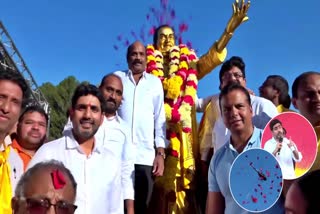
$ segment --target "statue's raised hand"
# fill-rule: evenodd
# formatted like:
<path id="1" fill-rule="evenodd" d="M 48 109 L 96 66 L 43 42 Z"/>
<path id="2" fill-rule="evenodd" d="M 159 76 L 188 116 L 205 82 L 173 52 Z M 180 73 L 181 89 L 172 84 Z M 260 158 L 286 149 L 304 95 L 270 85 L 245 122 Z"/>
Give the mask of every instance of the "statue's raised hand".
<path id="1" fill-rule="evenodd" d="M 250 2 L 249 0 L 246 4 L 245 1 L 245 0 L 235 0 L 235 1 L 232 5 L 233 9 L 233 13 L 232 16 L 229 21 L 226 29 L 227 33 L 233 33 L 240 24 L 248 20 L 249 19 L 247 15 L 248 10 L 250 6 Z"/>

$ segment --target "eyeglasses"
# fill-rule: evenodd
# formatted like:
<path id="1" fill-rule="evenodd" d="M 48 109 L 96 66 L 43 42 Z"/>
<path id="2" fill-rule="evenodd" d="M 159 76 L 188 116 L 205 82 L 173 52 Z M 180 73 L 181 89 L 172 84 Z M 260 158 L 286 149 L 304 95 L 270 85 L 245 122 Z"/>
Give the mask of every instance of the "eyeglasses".
<path id="1" fill-rule="evenodd" d="M 63 201 L 59 201 L 54 204 L 53 204 L 48 200 L 50 199 L 40 199 L 28 198 L 24 198 L 27 204 L 27 209 L 29 214 L 46 214 L 48 210 L 51 206 L 54 206 L 55 212 L 57 214 L 74 214 L 75 211 L 77 207 L 76 205 L 68 203 Z"/>
<path id="2" fill-rule="evenodd" d="M 233 77 L 237 79 L 243 78 L 244 77 L 242 73 L 225 73 L 222 77 L 222 79 L 231 79 L 229 78 Z"/>

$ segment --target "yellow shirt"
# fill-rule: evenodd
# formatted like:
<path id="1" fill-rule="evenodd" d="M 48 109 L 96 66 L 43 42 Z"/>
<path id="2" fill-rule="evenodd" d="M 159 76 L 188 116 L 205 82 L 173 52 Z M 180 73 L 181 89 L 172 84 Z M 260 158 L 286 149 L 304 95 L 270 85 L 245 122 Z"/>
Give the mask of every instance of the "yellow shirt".
<path id="1" fill-rule="evenodd" d="M 7 214 L 12 213 L 11 206 L 12 191 L 10 177 L 10 167 L 8 159 L 9 158 L 10 150 L 10 146 L 7 146 L 3 141 L 0 145 L 2 148 L 2 150 L 0 150 L 0 214 Z"/>
<path id="2" fill-rule="evenodd" d="M 209 102 L 206 107 L 199 126 L 199 131 L 198 131 L 201 159 L 201 160 L 206 161 L 210 161 L 211 157 L 210 155 L 209 157 L 210 151 L 211 147 L 212 149 L 213 139 L 213 134 L 214 136 L 213 129 L 215 123 L 220 115 L 220 112 L 218 104 L 217 105 L 219 96 L 218 95 L 214 95 Z"/>
<path id="3" fill-rule="evenodd" d="M 281 104 L 277 106 L 277 110 L 279 113 L 288 112 L 294 112 L 294 111 L 285 107 Z"/>
<path id="4" fill-rule="evenodd" d="M 315 126 L 314 129 L 316 133 L 317 137 L 317 152 L 316 159 L 311 168 L 310 171 L 314 171 L 320 169 L 320 126 Z"/>

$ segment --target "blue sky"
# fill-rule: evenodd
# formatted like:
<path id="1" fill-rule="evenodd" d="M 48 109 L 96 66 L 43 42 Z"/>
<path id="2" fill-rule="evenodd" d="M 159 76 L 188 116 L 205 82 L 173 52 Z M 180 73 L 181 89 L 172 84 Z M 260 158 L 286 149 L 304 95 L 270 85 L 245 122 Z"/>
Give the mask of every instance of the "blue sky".
<path id="1" fill-rule="evenodd" d="M 273 155 L 262 149 L 250 149 L 241 153 L 234 161 L 230 171 L 229 180 L 229 184 L 233 198 L 237 201 L 239 205 L 248 210 L 253 211 L 261 211 L 266 210 L 272 206 L 277 200 L 280 194 L 282 187 L 282 174 L 277 161 Z M 265 176 L 266 180 L 259 179 L 258 171 L 260 172 Z"/>
<path id="2" fill-rule="evenodd" d="M 99 83 L 103 75 L 121 69 L 126 69 L 125 53 L 127 48 L 123 47 L 118 51 L 113 50 L 113 45 L 117 43 L 116 36 L 120 34 L 129 35 L 131 30 L 138 31 L 143 24 L 147 24 L 145 16 L 150 6 L 159 6 L 159 0 L 116 1 L 96 0 L 91 1 L 75 0 L 33 0 L 29 1 L 11 0 L 2 0 L 1 7 L 0 19 L 6 27 L 38 84 L 49 82 L 56 84 L 69 75 L 73 75 L 81 81 L 87 80 L 95 84 Z M 237 30 L 228 46 L 228 58 L 234 55 L 242 56 L 247 66 L 247 86 L 257 93 L 259 87 L 267 76 L 273 74 L 280 74 L 287 78 L 290 85 L 296 76 L 305 71 L 312 70 L 320 71 L 319 34 L 320 2 L 315 0 L 295 2 L 287 0 L 252 0 L 249 15 L 250 19 Z M 194 1 L 172 0 L 176 13 L 180 20 L 188 20 L 189 30 L 183 37 L 190 40 L 198 51 L 199 56 L 206 52 L 213 42 L 220 37 L 232 12 L 232 0 L 202 0 Z M 199 96 L 204 97 L 217 92 L 219 83 L 218 77 L 219 67 L 199 82 Z M 151 43 L 151 38 L 147 41 Z"/>

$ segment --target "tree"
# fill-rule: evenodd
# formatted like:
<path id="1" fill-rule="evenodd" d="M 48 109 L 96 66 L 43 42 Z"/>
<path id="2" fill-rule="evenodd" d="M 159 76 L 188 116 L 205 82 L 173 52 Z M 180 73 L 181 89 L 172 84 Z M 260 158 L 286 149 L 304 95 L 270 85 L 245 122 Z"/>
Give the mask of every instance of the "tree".
<path id="1" fill-rule="evenodd" d="M 51 109 L 50 116 L 50 127 L 49 125 L 50 130 L 48 140 L 53 140 L 61 137 L 63 128 L 67 121 L 67 111 L 71 104 L 71 100 L 73 93 L 79 82 L 74 76 L 69 76 L 62 81 L 56 86 L 55 86 L 48 82 L 39 87 L 42 92 L 48 101 Z"/>

